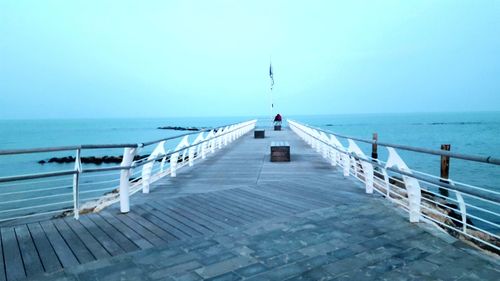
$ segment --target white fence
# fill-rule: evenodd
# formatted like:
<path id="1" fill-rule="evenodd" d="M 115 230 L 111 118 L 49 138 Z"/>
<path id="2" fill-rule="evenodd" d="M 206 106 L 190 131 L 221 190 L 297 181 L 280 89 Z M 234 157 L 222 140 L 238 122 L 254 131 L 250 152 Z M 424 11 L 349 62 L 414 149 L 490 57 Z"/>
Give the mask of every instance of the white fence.
<path id="1" fill-rule="evenodd" d="M 435 223 L 455 236 L 461 236 L 479 246 L 498 253 L 500 252 L 500 227 L 498 223 L 500 219 L 500 192 L 489 189 L 438 177 L 411 169 L 399 155 L 396 148 L 422 153 L 443 155 L 468 160 L 498 165 L 498 159 L 457 154 L 436 151 L 399 145 L 379 144 L 386 147 L 388 151 L 388 158 L 384 161 L 368 157 L 358 145 L 356 141 L 361 141 L 365 143 L 376 143 L 375 141 L 358 139 L 340 135 L 293 121 L 288 119 L 289 127 L 334 166 L 338 166 L 342 169 L 344 176 L 352 176 L 364 183 L 366 193 L 370 194 L 376 192 L 408 212 L 410 222 L 416 222 L 423 221 Z M 441 188 L 449 191 L 449 196 L 444 196 L 437 191 Z M 348 142 L 345 147 L 338 139 L 343 138 Z"/>
<path id="2" fill-rule="evenodd" d="M 52 216 L 73 214 L 76 219 L 82 213 L 93 211 L 119 201 L 121 212 L 128 212 L 130 208 L 129 200 L 130 195 L 141 190 L 145 193 L 149 193 L 150 184 L 168 175 L 175 177 L 178 170 L 187 165 L 192 166 L 209 155 L 215 153 L 254 128 L 257 120 L 243 122 L 221 127 L 215 129 L 189 133 L 160 140 L 137 144 L 97 145 L 88 145 L 31 149 L 9 150 L 0 150 L 0 159 L 15 155 L 55 152 L 74 151 L 74 168 L 34 174 L 14 175 L 0 178 L 0 224 L 8 224 L 20 219 L 24 221 L 42 216 Z M 82 163 L 82 153 L 104 149 L 123 149 L 123 154 L 120 165 L 87 168 Z M 149 146 L 155 146 L 151 153 L 144 157 L 139 157 L 139 152 Z M 170 151 L 165 148 L 171 143 L 179 142 L 174 150 Z M 189 142 L 189 136 L 195 137 L 193 141 Z"/>

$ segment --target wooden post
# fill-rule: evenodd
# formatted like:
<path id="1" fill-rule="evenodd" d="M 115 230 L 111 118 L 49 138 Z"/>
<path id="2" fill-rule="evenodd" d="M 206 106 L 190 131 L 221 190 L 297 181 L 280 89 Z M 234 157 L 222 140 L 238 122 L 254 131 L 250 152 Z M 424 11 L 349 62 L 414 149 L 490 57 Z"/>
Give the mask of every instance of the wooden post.
<path id="1" fill-rule="evenodd" d="M 373 140 L 374 142 L 372 144 L 372 152 L 371 157 L 374 159 L 378 159 L 378 150 L 377 143 L 376 143 L 378 140 L 378 135 L 377 133 L 373 133 Z"/>
<path id="2" fill-rule="evenodd" d="M 450 157 L 448 156 L 443 156 L 442 154 L 441 158 L 440 177 L 443 178 L 439 181 L 446 183 L 450 182 L 446 179 L 449 179 L 449 173 Z M 439 190 L 440 194 L 447 197 L 449 194 L 448 190 L 440 187 Z M 449 144 L 442 144 L 441 146 L 441 150 L 448 151 L 450 151 L 451 145 Z"/>

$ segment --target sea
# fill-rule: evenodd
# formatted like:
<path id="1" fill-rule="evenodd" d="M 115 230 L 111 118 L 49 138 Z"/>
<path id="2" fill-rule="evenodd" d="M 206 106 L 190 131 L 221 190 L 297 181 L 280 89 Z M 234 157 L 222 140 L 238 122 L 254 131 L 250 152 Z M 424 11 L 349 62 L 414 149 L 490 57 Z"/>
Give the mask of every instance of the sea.
<path id="1" fill-rule="evenodd" d="M 401 144 L 432 149 L 440 149 L 441 144 L 450 144 L 452 152 L 500 158 L 500 112 L 458 112 L 452 113 L 346 114 L 316 115 L 287 115 L 282 113 L 284 120 L 289 119 L 311 125 L 338 134 L 371 140 L 373 133 L 377 133 L 380 142 Z M 162 126 L 197 127 L 210 128 L 252 119 L 258 119 L 257 127 L 271 127 L 270 118 L 261 116 L 234 117 L 147 118 L 98 119 L 0 120 L 0 150 L 64 146 L 87 144 L 107 144 L 140 143 L 175 136 L 187 132 L 157 129 Z M 74 164 L 58 164 L 54 163 L 38 164 L 39 160 L 47 160 L 53 157 L 74 156 L 74 151 L 55 152 L 0 156 L 0 177 L 72 169 Z M 492 190 L 500 191 L 500 166 L 455 159 L 450 160 L 450 176 L 452 180 Z M 410 168 L 416 170 L 438 176 L 440 172 L 440 156 L 397 150 Z M 84 150 L 82 156 L 100 156 L 109 155 L 118 156 L 123 153 L 123 149 Z M 367 156 L 371 154 L 371 145 L 358 143 Z M 379 159 L 387 160 L 387 150 L 379 146 Z M 166 147 L 173 149 L 177 144 L 178 140 L 167 141 Z M 143 149 L 139 154 L 147 154 L 155 147 L 151 146 Z M 339 139 L 347 148 L 347 139 Z M 97 167 L 93 164 L 86 164 L 86 168 Z M 2 188 L 6 184 L 0 184 L 0 194 Z M 196 135 L 192 135 L 189 139 L 193 140 Z"/>

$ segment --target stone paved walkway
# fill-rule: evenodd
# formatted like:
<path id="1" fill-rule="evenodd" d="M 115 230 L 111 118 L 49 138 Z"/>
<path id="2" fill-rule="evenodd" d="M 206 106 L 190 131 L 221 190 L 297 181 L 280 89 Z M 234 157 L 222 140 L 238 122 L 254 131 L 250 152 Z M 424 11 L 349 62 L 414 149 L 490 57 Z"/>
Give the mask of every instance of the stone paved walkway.
<path id="1" fill-rule="evenodd" d="M 191 240 L 180 241 L 165 247 L 145 250 L 66 269 L 61 272 L 49 275 L 46 280 L 237 280 L 250 280 L 499 280 L 498 263 L 492 258 L 487 258 L 459 242 L 448 242 L 431 234 L 424 228 L 406 223 L 405 219 L 387 206 L 374 213 L 371 205 L 355 210 L 345 205 L 306 212 L 293 216 L 268 220 L 255 223 L 233 231 Z"/>
<path id="2" fill-rule="evenodd" d="M 290 132 L 265 132 L 270 137 L 259 141 L 247 136 L 222 153 L 179 173 L 176 179 L 167 178 L 157 183 L 149 195 L 139 195 L 132 198 L 131 212 L 125 220 L 118 215 L 116 207 L 107 209 L 103 217 L 112 215 L 132 227 L 131 219 L 144 219 L 144 229 L 147 219 L 161 227 L 169 222 L 173 225 L 164 227 L 180 239 L 165 239 L 165 243 L 154 244 L 153 238 L 164 239 L 161 229 L 154 233 L 135 232 L 119 224 L 138 248 L 144 242 L 144 247 L 118 255 L 74 266 L 69 266 L 55 272 L 37 276 L 33 280 L 260 280 L 500 280 L 499 261 L 497 257 L 488 256 L 442 233 L 429 224 L 408 224 L 407 215 L 382 198 L 364 193 L 363 187 L 350 179 L 346 179 Z M 285 138 L 292 146 L 292 163 L 269 163 L 268 141 Z M 181 215 L 196 215 L 198 224 L 183 220 Z M 218 217 L 220 221 L 213 221 L 213 226 L 203 222 L 210 217 Z"/>

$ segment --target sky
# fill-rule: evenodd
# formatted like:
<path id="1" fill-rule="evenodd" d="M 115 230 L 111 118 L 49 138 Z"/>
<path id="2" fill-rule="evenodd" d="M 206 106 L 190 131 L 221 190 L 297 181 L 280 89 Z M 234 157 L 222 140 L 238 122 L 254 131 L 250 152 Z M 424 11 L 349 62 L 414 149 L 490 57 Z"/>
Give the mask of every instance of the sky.
<path id="1" fill-rule="evenodd" d="M 272 60 L 275 84 L 272 95 L 276 111 L 286 115 L 317 114 L 488 111 L 500 111 L 500 1 L 273 1 L 269 0 L 235 1 L 54 1 L 0 0 L 0 119 L 9 119 L 222 116 L 268 116 L 271 99 L 269 65 Z"/>

